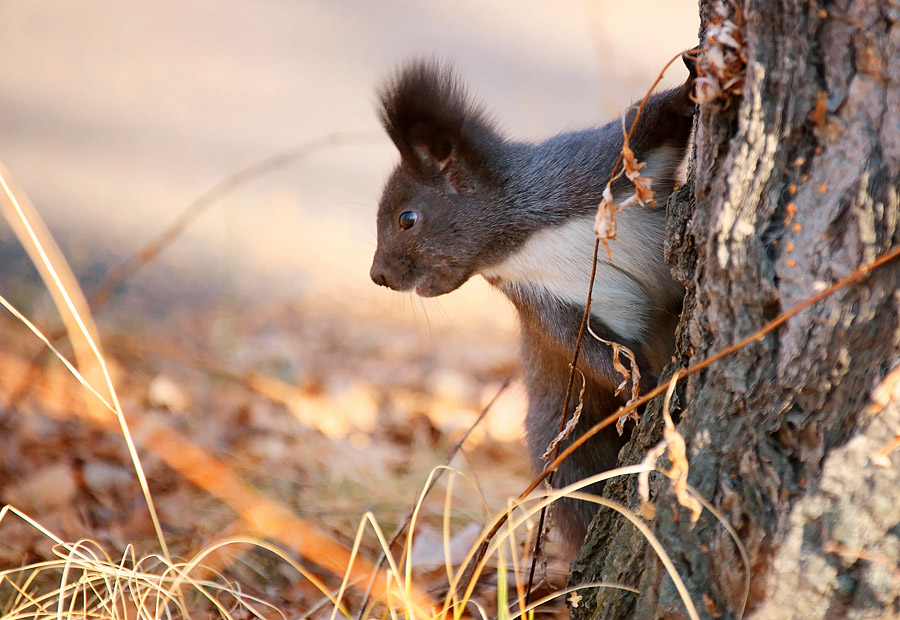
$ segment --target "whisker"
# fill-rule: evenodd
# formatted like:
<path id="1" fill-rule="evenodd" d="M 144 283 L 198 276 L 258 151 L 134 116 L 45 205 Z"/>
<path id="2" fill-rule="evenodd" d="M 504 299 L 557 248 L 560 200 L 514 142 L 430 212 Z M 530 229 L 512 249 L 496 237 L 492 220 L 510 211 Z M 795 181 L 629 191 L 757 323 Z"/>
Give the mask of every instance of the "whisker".
<path id="1" fill-rule="evenodd" d="M 437 298 L 432 300 L 432 304 L 436 306 L 441 314 L 443 316 L 447 323 L 454 332 L 459 333 L 457 327 L 439 299 Z"/>
<path id="2" fill-rule="evenodd" d="M 420 297 L 416 296 L 416 299 L 418 299 L 423 313 L 428 331 L 429 336 L 432 340 L 434 337 L 431 326 L 430 321 L 425 303 L 425 301 Z"/>
<path id="3" fill-rule="evenodd" d="M 421 326 L 420 324 L 413 293 L 406 293 L 404 296 L 407 301 L 409 302 L 413 317 L 417 335 L 421 335 Z"/>

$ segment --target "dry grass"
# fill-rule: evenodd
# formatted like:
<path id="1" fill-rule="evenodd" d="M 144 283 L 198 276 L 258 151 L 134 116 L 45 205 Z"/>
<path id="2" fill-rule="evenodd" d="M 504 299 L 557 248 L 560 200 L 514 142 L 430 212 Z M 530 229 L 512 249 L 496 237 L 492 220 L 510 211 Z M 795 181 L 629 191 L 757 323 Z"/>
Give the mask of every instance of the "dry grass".
<path id="1" fill-rule="evenodd" d="M 240 584 L 224 576 L 233 560 L 223 550 L 245 545 L 269 553 L 299 573 L 321 593 L 320 603 L 303 610 L 303 614 L 351 616 L 345 603 L 348 588 L 373 588 L 373 609 L 381 608 L 410 617 L 457 615 L 471 600 L 471 591 L 461 598 L 455 593 L 464 573 L 451 565 L 453 480 L 448 481 L 442 530 L 448 595 L 442 602 L 425 592 L 416 581 L 413 554 L 416 528 L 425 497 L 424 492 L 416 505 L 400 554 L 393 550 L 374 515 L 368 512 L 360 522 L 352 545 L 348 548 L 243 480 L 233 469 L 154 416 L 132 411 L 126 418 L 85 299 L 70 269 L 34 209 L 7 182 L 8 175 L 0 175 L 6 196 L 3 210 L 40 271 L 76 351 L 77 362 L 70 361 L 34 323 L 0 295 L 1 304 L 52 352 L 85 390 L 88 407 L 77 407 L 77 396 L 54 404 L 66 414 L 82 415 L 92 426 L 118 431 L 125 443 L 153 525 L 158 551 L 141 557 L 129 543 L 116 561 L 99 541 L 68 542 L 35 519 L 9 504 L 0 513 L 0 527 L 21 533 L 9 520 L 15 518 L 51 545 L 51 559 L 32 562 L 0 572 L 3 620 L 47 617 L 160 618 L 210 614 L 224 618 L 286 616 L 276 604 L 246 593 Z M 138 449 L 138 442 L 145 454 L 150 454 L 237 513 L 240 526 L 231 529 L 255 534 L 228 537 L 211 543 L 185 561 L 173 560 Z M 520 573 L 515 562 L 508 568 L 505 548 L 513 558 L 523 555 L 514 528 L 478 566 L 478 573 L 499 565 L 500 581 Z M 378 568 L 359 554 L 365 535 L 373 536 L 387 559 L 387 569 Z M 317 574 L 291 558 L 300 557 L 331 573 L 339 585 L 330 588 Z M 28 386 L 49 405 L 59 385 L 39 385 Z M 4 366 L 26 370 L 27 364 L 7 355 Z M 261 382 L 257 375 L 250 385 L 271 387 L 272 381 Z"/>

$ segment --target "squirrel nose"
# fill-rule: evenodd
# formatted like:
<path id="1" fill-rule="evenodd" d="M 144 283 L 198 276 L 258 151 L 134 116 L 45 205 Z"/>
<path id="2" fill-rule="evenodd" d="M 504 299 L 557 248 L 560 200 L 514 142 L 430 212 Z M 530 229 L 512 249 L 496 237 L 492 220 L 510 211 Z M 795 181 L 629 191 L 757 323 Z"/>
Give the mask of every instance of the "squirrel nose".
<path id="1" fill-rule="evenodd" d="M 388 286 L 386 278 L 383 272 L 377 270 L 373 267 L 370 271 L 370 277 L 374 283 L 380 286 Z"/>

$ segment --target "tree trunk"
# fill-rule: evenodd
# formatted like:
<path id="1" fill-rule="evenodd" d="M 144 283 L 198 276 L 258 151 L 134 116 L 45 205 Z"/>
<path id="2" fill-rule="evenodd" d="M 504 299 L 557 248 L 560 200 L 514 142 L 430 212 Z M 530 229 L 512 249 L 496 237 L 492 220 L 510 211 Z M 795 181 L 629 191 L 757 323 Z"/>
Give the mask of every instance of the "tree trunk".
<path id="1" fill-rule="evenodd" d="M 701 105 L 696 126 L 693 182 L 670 201 L 669 258 L 688 292 L 679 333 L 680 368 L 695 364 L 758 330 L 761 326 L 900 243 L 900 2 L 896 0 L 849 0 L 816 5 L 815 0 L 747 0 L 742 7 L 747 74 L 740 95 Z M 893 400 L 872 394 L 900 364 L 900 263 L 890 263 L 796 316 L 770 334 L 686 380 L 677 394 L 678 430 L 686 440 L 690 484 L 727 518 L 749 554 L 751 586 L 745 618 L 900 618 L 900 448 L 889 453 L 889 466 L 878 466 L 873 457 L 900 433 L 900 382 L 895 384 Z M 686 608 L 658 559 L 635 528 L 609 510 L 601 512 L 572 570 L 571 584 L 608 580 L 639 588 L 640 594 L 604 589 L 579 591 L 584 598 L 572 611 L 574 618 L 687 618 Z M 741 615 L 746 569 L 726 529 L 706 510 L 692 529 L 687 510 L 677 503 L 668 481 L 654 474 L 651 490 L 657 513 L 651 525 L 684 580 L 701 617 L 732 618 Z M 653 402 L 624 454 L 626 462 L 637 462 L 661 436 L 660 402 Z M 604 493 L 636 509 L 635 479 L 619 479 Z M 701 0 L 701 13 L 707 24 L 716 1 Z"/>

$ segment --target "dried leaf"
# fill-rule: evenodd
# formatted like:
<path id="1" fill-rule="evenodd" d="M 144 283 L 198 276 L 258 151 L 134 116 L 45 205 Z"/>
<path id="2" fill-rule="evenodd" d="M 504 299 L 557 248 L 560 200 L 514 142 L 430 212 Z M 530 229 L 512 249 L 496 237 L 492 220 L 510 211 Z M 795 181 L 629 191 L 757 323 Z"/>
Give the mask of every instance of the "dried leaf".
<path id="1" fill-rule="evenodd" d="M 15 505 L 21 509 L 28 511 L 34 511 L 44 514 L 67 507 L 71 504 L 76 497 L 78 490 L 78 485 L 75 473 L 71 465 L 67 462 L 59 462 L 32 473 L 16 484 L 11 484 L 2 489 L 6 502 Z"/>
<path id="2" fill-rule="evenodd" d="M 621 209 L 615 205 L 611 189 L 611 183 L 607 183 L 603 191 L 595 220 L 594 231 L 599 240 L 614 240 L 616 237 L 616 225 L 615 214 Z"/>
<path id="3" fill-rule="evenodd" d="M 640 397 L 640 383 L 641 377 L 634 353 L 626 346 L 605 339 L 596 334 L 588 323 L 587 328 L 589 333 L 598 341 L 611 347 L 613 351 L 613 367 L 623 378 L 622 382 L 616 387 L 615 393 L 617 397 L 622 391 L 630 380 L 632 385 L 631 395 L 625 406 L 630 405 Z M 636 410 L 624 415 L 618 419 L 616 426 L 619 435 L 624 434 L 624 425 L 629 419 L 637 422 L 639 418 Z M 629 361 L 630 369 L 622 363 L 620 356 L 624 356 Z"/>
<path id="4" fill-rule="evenodd" d="M 635 200 L 642 205 L 648 204 L 656 206 L 651 187 L 652 178 L 641 175 L 641 170 L 646 166 L 646 162 L 639 162 L 634 153 L 626 141 L 622 149 L 623 163 L 626 177 L 631 180 L 635 187 Z"/>
<path id="5" fill-rule="evenodd" d="M 578 594 L 577 590 L 572 592 L 568 598 L 568 601 L 573 609 L 578 607 L 580 603 L 583 598 L 582 596 Z"/>
<path id="6" fill-rule="evenodd" d="M 638 491 L 641 502 L 640 513 L 643 518 L 647 520 L 652 520 L 655 516 L 655 506 L 650 502 L 649 491 L 649 470 L 639 473 L 638 478 Z M 661 441 L 657 445 L 650 449 L 641 464 L 654 467 L 657 460 L 665 453 L 666 447 L 665 441 Z"/>
<path id="7" fill-rule="evenodd" d="M 722 94 L 721 88 L 716 80 L 708 76 L 702 76 L 695 79 L 694 84 L 694 93 L 693 97 L 694 101 L 700 104 L 709 103 L 719 98 Z"/>
<path id="8" fill-rule="evenodd" d="M 190 395 L 184 387 L 166 374 L 158 374 L 153 378 L 148 387 L 147 392 L 147 399 L 149 404 L 154 407 L 165 408 L 174 413 L 182 413 L 190 407 L 192 400 Z"/>
<path id="9" fill-rule="evenodd" d="M 656 200 L 653 198 L 654 194 L 651 188 L 652 179 L 649 177 L 643 176 L 639 176 L 633 180 L 635 187 L 635 197 L 638 203 L 642 205 L 648 205 L 656 206 Z"/>
<path id="10" fill-rule="evenodd" d="M 673 483 L 674 490 L 679 503 L 691 511 L 691 525 L 695 525 L 702 512 L 702 507 L 697 500 L 688 494 L 687 487 L 687 481 L 689 466 L 686 456 L 686 447 L 683 437 L 675 430 L 667 411 L 664 416 L 668 418 L 664 432 L 664 437 L 668 447 L 668 458 L 673 464 L 670 470 L 664 473 Z"/>
<path id="11" fill-rule="evenodd" d="M 626 140 L 626 141 L 622 148 L 622 160 L 625 171 L 626 177 L 632 180 L 640 176 L 640 170 L 647 165 L 646 163 L 638 162 L 633 151 Z"/>
<path id="12" fill-rule="evenodd" d="M 720 0 L 713 5 L 702 49 L 698 53 L 696 63 L 697 77 L 694 82 L 694 101 L 703 104 L 722 98 L 727 101 L 730 95 L 739 95 L 743 87 L 746 68 L 746 57 L 742 27 L 744 23 L 743 15 L 739 2 Z"/>
<path id="13" fill-rule="evenodd" d="M 664 428 L 662 441 L 649 451 L 643 462 L 654 467 L 656 461 L 662 453 L 666 452 L 672 466 L 668 471 L 658 470 L 672 481 L 678 504 L 688 509 L 691 513 L 691 526 L 695 525 L 702 512 L 702 505 L 688 493 L 687 481 L 689 465 L 686 455 L 686 446 L 683 438 L 675 428 L 669 412 L 670 401 L 680 373 L 676 372 L 670 380 L 663 406 Z M 655 510 L 649 504 L 649 492 L 648 471 L 639 475 L 639 493 L 642 500 L 642 514 L 655 514 Z"/>
<path id="14" fill-rule="evenodd" d="M 545 452 L 540 458 L 545 461 L 549 460 L 555 453 L 560 443 L 569 437 L 577 424 L 580 418 L 584 403 L 584 395 L 586 387 L 586 380 L 584 374 L 576 368 L 574 370 L 578 372 L 581 377 L 582 385 L 579 394 L 577 405 L 571 417 L 566 424 L 564 428 L 549 444 Z"/>

